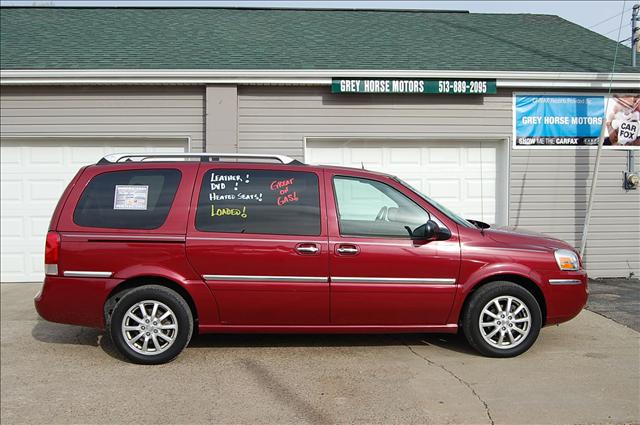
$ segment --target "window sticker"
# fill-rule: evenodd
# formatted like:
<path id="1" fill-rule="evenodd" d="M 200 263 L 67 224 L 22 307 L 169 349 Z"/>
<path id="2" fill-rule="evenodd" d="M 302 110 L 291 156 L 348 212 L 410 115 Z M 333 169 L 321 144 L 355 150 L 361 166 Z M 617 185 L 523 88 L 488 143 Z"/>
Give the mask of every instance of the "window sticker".
<path id="1" fill-rule="evenodd" d="M 148 185 L 115 185 L 114 210 L 147 210 L 148 192 Z"/>

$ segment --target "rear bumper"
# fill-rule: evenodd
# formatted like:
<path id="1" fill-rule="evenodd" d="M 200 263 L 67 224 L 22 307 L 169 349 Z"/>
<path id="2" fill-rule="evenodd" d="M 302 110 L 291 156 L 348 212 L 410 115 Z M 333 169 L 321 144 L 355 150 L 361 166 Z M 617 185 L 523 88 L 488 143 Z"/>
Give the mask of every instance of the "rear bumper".
<path id="1" fill-rule="evenodd" d="M 37 294 L 34 300 L 35 307 L 38 313 L 43 319 L 54 322 L 105 329 L 103 307 L 109 292 L 109 288 L 112 288 L 114 279 L 74 278 L 47 276 L 41 291 Z"/>
<path id="2" fill-rule="evenodd" d="M 585 271 L 578 271 L 574 272 L 563 272 L 546 275 L 545 292 L 547 304 L 547 325 L 556 324 L 568 321 L 578 315 L 586 305 L 588 298 L 588 278 Z"/>

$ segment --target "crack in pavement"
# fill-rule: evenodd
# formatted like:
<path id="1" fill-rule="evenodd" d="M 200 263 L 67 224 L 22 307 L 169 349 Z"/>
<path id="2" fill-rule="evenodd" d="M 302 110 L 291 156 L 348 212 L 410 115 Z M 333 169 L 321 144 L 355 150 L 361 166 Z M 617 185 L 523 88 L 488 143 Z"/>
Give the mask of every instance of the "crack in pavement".
<path id="1" fill-rule="evenodd" d="M 487 416 L 491 424 L 491 425 L 495 425 L 495 421 L 492 417 L 490 409 L 486 401 L 481 398 L 480 396 L 471 385 L 453 372 L 444 366 L 431 360 L 415 351 L 409 344 L 404 341 L 401 342 L 407 347 L 411 353 L 427 362 L 429 365 L 438 367 L 445 371 L 469 389 L 472 393 L 483 405 Z"/>

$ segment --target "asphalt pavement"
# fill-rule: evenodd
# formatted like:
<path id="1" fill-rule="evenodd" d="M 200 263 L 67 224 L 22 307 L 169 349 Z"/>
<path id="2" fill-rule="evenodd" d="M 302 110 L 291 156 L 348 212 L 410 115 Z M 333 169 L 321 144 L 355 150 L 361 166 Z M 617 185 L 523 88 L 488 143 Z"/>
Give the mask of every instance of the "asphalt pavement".
<path id="1" fill-rule="evenodd" d="M 569 323 L 543 329 L 537 343 L 525 354 L 513 359 L 485 359 L 470 349 L 462 337 L 446 335 L 208 335 L 197 337 L 175 362 L 158 366 L 141 366 L 123 362 L 107 337 L 97 330 L 51 323 L 38 319 L 31 300 L 40 287 L 35 284 L 1 284 L 0 339 L 0 423 L 5 424 L 112 423 L 161 424 L 169 423 L 266 424 L 448 424 L 510 424 L 639 423 L 640 415 L 640 333 L 587 309 Z"/>
<path id="2" fill-rule="evenodd" d="M 640 280 L 636 279 L 591 279 L 589 282 L 589 296 L 588 309 L 604 316 L 640 332 Z"/>

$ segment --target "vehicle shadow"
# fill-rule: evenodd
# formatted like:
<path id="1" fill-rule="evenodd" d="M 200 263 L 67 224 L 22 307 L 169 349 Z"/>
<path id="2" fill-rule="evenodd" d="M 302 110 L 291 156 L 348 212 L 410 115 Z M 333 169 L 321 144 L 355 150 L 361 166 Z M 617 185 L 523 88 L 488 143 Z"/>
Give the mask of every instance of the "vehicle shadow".
<path id="1" fill-rule="evenodd" d="M 292 347 L 364 347 L 387 346 L 432 346 L 474 356 L 478 355 L 467 343 L 463 335 L 439 334 L 207 334 L 194 336 L 187 349 L 200 349 L 230 347 L 246 348 L 257 347 L 287 348 Z M 54 323 L 38 319 L 31 332 L 34 339 L 44 343 L 78 345 L 98 347 L 110 356 L 119 360 L 124 360 L 115 347 L 109 336 L 102 330 L 77 326 Z"/>
<path id="2" fill-rule="evenodd" d="M 469 346 L 464 336 L 460 334 L 205 334 L 194 337 L 191 341 L 189 347 L 199 349 L 203 348 L 236 347 L 244 348 L 257 347 L 349 347 L 402 346 L 432 346 L 456 352 L 476 356 L 480 355 Z"/>
<path id="3" fill-rule="evenodd" d="M 194 337 L 189 344 L 189 348 L 238 347 L 244 348 L 257 347 L 349 347 L 406 346 L 412 347 L 421 346 L 432 346 L 474 356 L 480 356 L 477 352 L 471 348 L 462 334 L 316 334 L 206 334 Z"/>
<path id="4" fill-rule="evenodd" d="M 97 329 L 71 325 L 61 324 L 46 321 L 40 318 L 38 318 L 36 323 L 31 332 L 33 338 L 38 341 L 51 344 L 78 345 L 97 347 L 101 348 L 105 353 L 114 358 L 120 360 L 125 360 L 125 358 L 119 354 L 108 335 L 106 335 L 104 331 Z"/>

